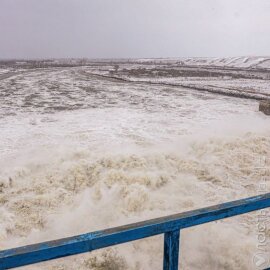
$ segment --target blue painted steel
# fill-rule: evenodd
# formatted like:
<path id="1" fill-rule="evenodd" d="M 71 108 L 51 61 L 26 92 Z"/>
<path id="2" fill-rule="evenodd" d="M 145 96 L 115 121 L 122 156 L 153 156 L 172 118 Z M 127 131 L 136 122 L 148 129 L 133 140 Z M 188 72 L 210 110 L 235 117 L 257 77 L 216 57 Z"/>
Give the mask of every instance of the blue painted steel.
<path id="1" fill-rule="evenodd" d="M 163 270 L 176 270 L 178 269 L 179 253 L 179 249 L 180 231 L 178 230 L 174 231 L 165 233 L 164 238 L 164 255 L 163 266 Z"/>
<path id="2" fill-rule="evenodd" d="M 8 250 L 0 251 L 0 270 L 12 268 L 36 263 L 58 258 L 77 254 L 92 251 L 98 249 L 144 238 L 160 234 L 174 232 L 178 230 L 230 217 L 270 207 L 270 193 L 267 194 L 222 204 L 169 216 L 123 226 L 62 239 L 36 244 Z M 173 251 L 168 254 L 175 254 Z M 172 262 L 171 257 L 168 261 Z"/>

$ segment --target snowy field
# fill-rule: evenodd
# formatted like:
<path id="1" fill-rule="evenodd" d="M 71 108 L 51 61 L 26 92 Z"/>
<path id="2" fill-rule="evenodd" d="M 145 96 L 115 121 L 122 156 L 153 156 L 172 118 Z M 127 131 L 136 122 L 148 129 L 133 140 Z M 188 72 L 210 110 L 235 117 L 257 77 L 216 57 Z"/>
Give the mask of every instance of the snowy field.
<path id="1" fill-rule="evenodd" d="M 0 72 L 0 249 L 60 238 L 176 213 L 268 192 L 270 181 L 265 175 L 270 175 L 270 118 L 258 112 L 258 98 L 270 96 L 268 58 L 235 58 L 234 61 L 228 59 L 194 60 L 158 60 L 146 59 L 117 62 L 105 61 L 84 66 L 35 68 L 7 67 Z M 193 270 L 200 269 L 256 269 L 252 261 L 258 250 L 258 212 L 184 230 L 181 237 L 181 269 Z M 121 270 L 162 269 L 163 238 L 159 236 L 95 252 L 22 268 L 58 270 L 68 269 Z M 226 95 L 182 87 L 181 84 L 210 86 L 222 88 Z M 243 99 L 230 96 L 230 88 L 242 93 Z M 262 182 L 266 184 L 265 191 L 261 190 Z M 258 167 L 265 160 L 263 170 Z M 265 236 L 270 237 L 269 227 Z M 191 65 L 203 66 L 195 69 Z"/>

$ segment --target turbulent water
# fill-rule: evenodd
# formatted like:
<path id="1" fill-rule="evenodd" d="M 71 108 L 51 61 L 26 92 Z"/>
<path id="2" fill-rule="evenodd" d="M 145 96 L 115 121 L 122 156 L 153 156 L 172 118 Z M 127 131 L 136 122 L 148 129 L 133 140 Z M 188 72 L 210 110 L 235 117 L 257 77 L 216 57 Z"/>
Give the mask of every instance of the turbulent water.
<path id="1" fill-rule="evenodd" d="M 69 236 L 181 212 L 262 193 L 266 193 L 269 188 L 269 180 L 265 175 L 270 175 L 270 119 L 258 112 L 258 103 L 254 101 L 199 92 L 181 88 L 123 82 L 87 74 L 83 68 L 20 71 L 0 81 L 0 249 L 6 248 Z M 258 212 L 181 231 L 181 269 L 257 269 L 253 263 L 253 257 L 258 251 Z M 115 247 L 25 268 L 59 270 L 68 269 L 121 270 L 162 269 L 163 237 L 159 236 Z M 270 239 L 270 232 L 268 227 L 264 233 Z M 265 191 L 260 187 L 266 183 Z"/>

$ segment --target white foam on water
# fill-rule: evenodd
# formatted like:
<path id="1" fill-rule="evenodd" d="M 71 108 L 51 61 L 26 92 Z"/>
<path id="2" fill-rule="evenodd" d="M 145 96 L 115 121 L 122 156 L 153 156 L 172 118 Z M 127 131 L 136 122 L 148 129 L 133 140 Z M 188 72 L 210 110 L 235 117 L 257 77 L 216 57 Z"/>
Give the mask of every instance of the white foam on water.
<path id="1" fill-rule="evenodd" d="M 137 105 L 133 108 L 117 106 L 112 108 L 97 108 L 58 112 L 47 114 L 23 112 L 0 119 L 0 154 L 0 249 L 55 239 L 126 224 L 194 209 L 255 195 L 259 192 L 259 185 L 264 175 L 264 171 L 256 169 L 261 157 L 266 157 L 265 172 L 270 175 L 270 119 L 257 112 L 257 102 L 205 94 L 199 96 L 186 94 L 181 98 L 174 91 L 169 98 L 164 97 L 166 105 L 163 110 L 155 111 Z M 257 213 L 249 214 L 185 230 L 181 234 L 181 249 L 180 262 L 182 269 L 253 269 L 252 261 L 253 256 L 257 251 Z M 93 269 L 98 270 L 111 269 L 162 269 L 163 249 L 163 237 L 159 236 L 107 249 L 27 267 L 24 269 Z M 161 102 L 150 89 L 148 94 L 157 104 Z M 141 89 L 134 89 L 135 93 L 140 93 Z M 269 189 L 269 178 L 267 184 Z"/>

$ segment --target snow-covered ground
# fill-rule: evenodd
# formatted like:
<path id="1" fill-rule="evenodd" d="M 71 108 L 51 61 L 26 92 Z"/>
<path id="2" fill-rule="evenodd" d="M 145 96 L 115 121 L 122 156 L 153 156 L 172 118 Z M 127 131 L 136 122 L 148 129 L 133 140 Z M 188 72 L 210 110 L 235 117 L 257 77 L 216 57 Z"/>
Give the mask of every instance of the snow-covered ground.
<path id="1" fill-rule="evenodd" d="M 10 69 L 6 68 L 0 68 L 0 79 L 2 74 L 3 75 L 4 75 L 10 72 Z"/>
<path id="2" fill-rule="evenodd" d="M 172 59 L 145 59 L 135 60 L 130 63 L 124 62 L 116 64 L 107 65 L 101 68 L 96 66 L 89 67 L 85 72 L 121 79 L 132 82 L 145 82 L 155 84 L 160 84 L 174 86 L 180 86 L 198 90 L 249 98 L 260 99 L 270 99 L 270 58 L 262 57 L 239 57 L 235 58 L 194 58 Z"/>
<path id="3" fill-rule="evenodd" d="M 199 58 L 189 58 L 167 59 L 155 59 L 155 61 L 162 63 L 176 63 L 186 65 L 204 66 L 227 67 L 242 68 L 265 69 L 270 69 L 270 57 L 239 57 L 217 58 L 201 58 L 197 57 Z M 153 62 L 153 59 L 141 59 L 136 61 L 138 63 L 149 63 Z"/>

